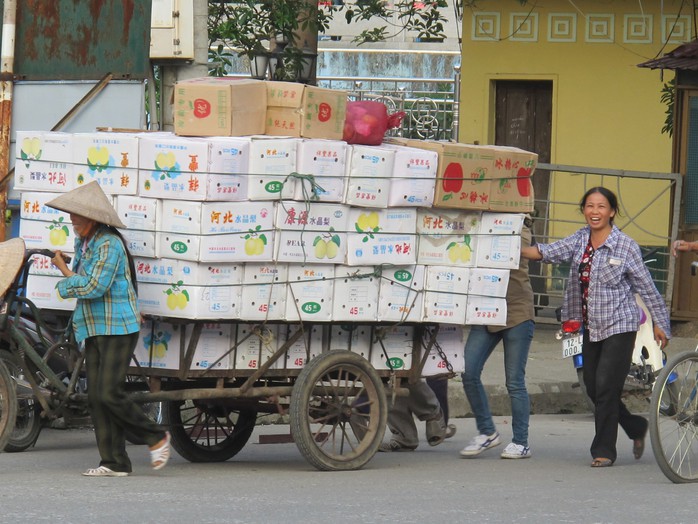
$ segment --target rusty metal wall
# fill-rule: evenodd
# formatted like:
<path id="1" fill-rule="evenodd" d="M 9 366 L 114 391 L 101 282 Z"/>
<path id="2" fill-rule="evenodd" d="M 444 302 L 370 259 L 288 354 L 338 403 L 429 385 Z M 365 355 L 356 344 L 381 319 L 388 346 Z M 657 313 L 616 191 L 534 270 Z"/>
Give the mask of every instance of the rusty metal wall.
<path id="1" fill-rule="evenodd" d="M 15 61 L 15 78 L 22 80 L 93 80 L 102 78 L 106 73 L 112 73 L 115 78 L 126 78 L 141 79 L 147 77 L 149 66 L 151 0 L 22 0 L 18 3 Z"/>

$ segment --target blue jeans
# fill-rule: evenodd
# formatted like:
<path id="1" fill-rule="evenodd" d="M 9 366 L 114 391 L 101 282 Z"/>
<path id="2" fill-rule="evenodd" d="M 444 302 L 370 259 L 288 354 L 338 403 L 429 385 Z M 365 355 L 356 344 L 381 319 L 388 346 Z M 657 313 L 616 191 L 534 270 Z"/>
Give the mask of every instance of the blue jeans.
<path id="1" fill-rule="evenodd" d="M 485 363 L 499 342 L 503 340 L 506 386 L 511 402 L 513 442 L 517 444 L 527 446 L 530 411 L 530 403 L 525 381 L 525 368 L 534 331 L 534 321 L 528 320 L 510 328 L 493 333 L 489 332 L 485 326 L 472 326 L 464 350 L 464 371 L 462 378 L 465 394 L 475 415 L 477 428 L 480 434 L 491 435 L 496 431 L 483 385 L 481 380 L 481 376 Z"/>

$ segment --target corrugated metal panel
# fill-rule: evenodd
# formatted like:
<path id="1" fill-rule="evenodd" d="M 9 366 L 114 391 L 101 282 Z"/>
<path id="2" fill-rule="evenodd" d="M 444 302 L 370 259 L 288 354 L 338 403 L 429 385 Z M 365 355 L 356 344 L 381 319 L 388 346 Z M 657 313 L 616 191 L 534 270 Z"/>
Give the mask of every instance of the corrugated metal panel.
<path id="1" fill-rule="evenodd" d="M 28 80 L 83 80 L 98 79 L 110 72 L 117 78 L 145 78 L 148 72 L 151 10 L 151 0 L 23 0 L 18 2 L 15 67 L 16 78 Z"/>

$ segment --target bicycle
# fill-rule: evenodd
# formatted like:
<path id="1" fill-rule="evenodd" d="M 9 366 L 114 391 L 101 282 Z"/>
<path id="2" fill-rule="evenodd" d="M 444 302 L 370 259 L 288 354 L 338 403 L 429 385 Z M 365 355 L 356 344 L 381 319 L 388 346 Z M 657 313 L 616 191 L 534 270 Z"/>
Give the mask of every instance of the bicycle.
<path id="1" fill-rule="evenodd" d="M 683 352 L 672 357 L 667 363 L 658 376 L 652 393 L 650 415 L 650 434 L 653 452 L 658 465 L 666 477 L 674 483 L 683 483 L 698 482 L 698 346 L 694 350 Z M 691 266 L 692 275 L 696 274 L 698 262 L 693 262 Z"/>

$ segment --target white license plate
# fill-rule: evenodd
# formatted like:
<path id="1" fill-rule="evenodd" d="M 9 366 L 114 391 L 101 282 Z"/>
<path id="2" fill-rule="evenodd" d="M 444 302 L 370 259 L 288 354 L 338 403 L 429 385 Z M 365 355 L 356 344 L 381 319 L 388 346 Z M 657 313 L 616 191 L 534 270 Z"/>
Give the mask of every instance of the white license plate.
<path id="1" fill-rule="evenodd" d="M 582 353 L 582 335 L 577 335 L 569 338 L 563 339 L 562 344 L 562 357 L 567 358 Z"/>

